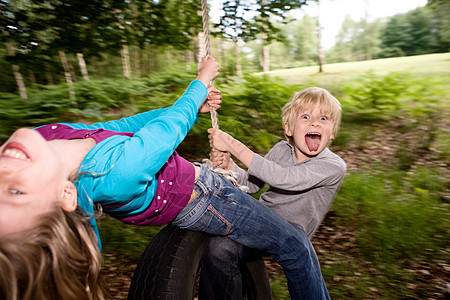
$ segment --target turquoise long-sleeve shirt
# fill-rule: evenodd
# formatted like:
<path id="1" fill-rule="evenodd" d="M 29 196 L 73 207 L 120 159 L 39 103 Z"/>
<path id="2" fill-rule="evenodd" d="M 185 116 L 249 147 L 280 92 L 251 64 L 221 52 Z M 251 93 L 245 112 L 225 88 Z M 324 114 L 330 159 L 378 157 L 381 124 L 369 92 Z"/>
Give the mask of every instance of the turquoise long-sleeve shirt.
<path id="1" fill-rule="evenodd" d="M 78 123 L 71 124 L 61 123 L 75 129 L 101 129 L 119 132 L 131 132 L 133 136 L 115 135 L 110 137 L 95 145 L 85 157 L 78 172 L 78 178 L 75 183 L 78 191 L 78 203 L 87 213 L 94 214 L 93 204 L 109 205 L 109 211 L 124 216 L 142 212 L 149 206 L 153 199 L 157 187 L 156 174 L 167 161 L 198 119 L 198 111 L 207 96 L 207 89 L 202 82 L 195 80 L 189 86 L 186 91 L 171 107 L 154 110 L 139 114 L 119 120 L 89 125 Z M 98 229 L 94 219 L 91 223 L 98 237 Z"/>

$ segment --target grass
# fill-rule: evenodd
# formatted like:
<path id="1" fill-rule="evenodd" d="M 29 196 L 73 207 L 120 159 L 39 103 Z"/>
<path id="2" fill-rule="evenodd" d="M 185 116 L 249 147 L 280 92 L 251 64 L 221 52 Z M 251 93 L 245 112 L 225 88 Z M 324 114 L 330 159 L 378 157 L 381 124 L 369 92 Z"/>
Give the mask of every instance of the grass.
<path id="1" fill-rule="evenodd" d="M 310 85 L 324 86 L 341 100 L 345 112 L 339 136 L 331 148 L 346 160 L 349 168 L 345 180 L 328 216 L 312 240 L 321 262 L 322 271 L 332 299 L 444 299 L 447 280 L 449 232 L 448 226 L 450 181 L 448 168 L 450 157 L 449 132 L 450 55 L 446 53 L 418 56 L 326 65 L 324 74 L 317 74 L 316 67 L 273 71 L 268 75 L 286 79 L 289 84 L 304 87 Z M 222 128 L 248 143 L 261 154 L 265 154 L 273 140 L 282 138 L 274 128 L 279 127 L 278 107 L 287 100 L 290 87 L 283 91 L 284 81 L 272 83 L 252 78 L 247 85 L 236 85 L 223 90 L 225 103 L 220 118 Z M 117 257 L 132 256 L 136 260 L 155 232 L 146 229 L 122 228 L 107 220 L 103 225 L 104 252 Z M 270 273 L 273 296 L 274 300 L 289 299 L 284 275 L 279 269 Z M 192 141 L 188 155 L 193 159 L 199 152 L 198 140 Z M 210 122 L 201 118 L 195 129 L 203 128 Z M 200 133 L 196 139 L 204 139 Z M 271 108 L 270 115 L 264 113 Z"/>
<path id="2" fill-rule="evenodd" d="M 327 64 L 323 66 L 324 74 L 319 74 L 318 66 L 313 66 L 298 68 L 270 71 L 267 75 L 281 78 L 291 83 L 296 83 L 305 79 L 310 80 L 316 80 L 316 77 L 325 77 L 334 80 L 344 77 L 359 75 L 370 72 L 380 75 L 385 75 L 391 72 L 406 72 L 410 74 L 420 74 L 425 75 L 427 74 L 438 73 L 444 76 L 450 76 L 450 53 L 442 53 L 438 54 L 433 54 L 394 58 L 379 59 L 366 61 L 362 61 L 341 63 Z"/>
<path id="3" fill-rule="evenodd" d="M 262 80 L 258 77 L 247 78 L 245 83 L 232 82 L 222 88 L 224 104 L 219 117 L 223 129 L 229 132 L 261 154 L 265 154 L 274 142 L 283 138 L 279 122 L 279 110 L 293 90 L 313 85 L 325 87 L 343 103 L 344 115 L 340 133 L 331 148 L 347 161 L 349 170 L 329 215 L 314 237 L 313 242 L 318 254 L 326 283 L 333 299 L 438 299 L 444 297 L 447 280 L 449 232 L 448 226 L 450 181 L 448 168 L 450 158 L 449 135 L 450 53 L 417 56 L 325 65 L 323 74 L 318 74 L 315 67 L 271 71 L 268 76 L 284 80 Z M 100 225 L 106 261 L 114 264 L 120 269 L 135 264 L 147 245 L 160 228 L 127 226 L 120 225 L 117 221 L 106 218 Z M 184 155 L 197 162 L 201 151 L 210 151 L 208 146 L 202 147 L 205 138 L 202 132 L 210 126 L 209 116 L 202 116 L 184 143 Z M 280 269 L 271 272 L 270 277 L 274 300 L 289 299 L 285 278 Z M 138 111 L 150 105 L 145 97 L 136 100 Z M 169 103 L 172 95 L 156 97 Z"/>
<path id="4" fill-rule="evenodd" d="M 331 148 L 347 161 L 349 170 L 329 216 L 316 234 L 313 242 L 317 250 L 325 280 L 333 299 L 420 299 L 445 297 L 444 289 L 448 283 L 449 232 L 448 228 L 450 184 L 448 167 L 450 163 L 450 110 L 450 53 L 427 55 L 324 65 L 324 74 L 317 74 L 317 67 L 310 67 L 271 71 L 268 77 L 281 78 L 270 81 L 256 77 L 222 86 L 224 101 L 219 118 L 223 129 L 229 132 L 261 154 L 265 154 L 276 141 L 283 138 L 279 118 L 279 110 L 294 90 L 313 85 L 325 87 L 343 103 L 344 115 L 340 133 Z M 170 75 L 153 78 L 150 83 L 145 80 L 124 82 L 119 80 L 107 83 L 96 81 L 77 85 L 80 99 L 76 114 L 105 118 L 104 110 L 109 109 L 116 114 L 125 111 L 138 111 L 168 105 L 179 92 L 178 87 L 185 86 L 185 77 Z M 160 227 L 125 226 L 107 217 L 99 222 L 103 243 L 103 252 L 107 260 L 120 269 L 135 264 L 153 236 L 159 231 Z M 38 108 L 53 118 L 55 107 L 62 111 L 67 107 L 60 103 L 68 92 L 60 87 L 53 87 L 46 91 L 39 91 L 29 101 L 30 120 L 42 122 L 42 114 L 35 116 Z M 195 161 L 200 161 L 199 156 L 209 151 L 204 131 L 210 126 L 209 116 L 202 116 L 183 144 L 184 155 Z M 12 99 L 10 94 L 1 95 L 0 128 L 13 127 L 23 112 L 21 99 Z M 284 276 L 281 271 L 270 274 L 274 299 L 289 299 Z M 14 114 L 14 123 L 5 123 L 6 117 Z"/>

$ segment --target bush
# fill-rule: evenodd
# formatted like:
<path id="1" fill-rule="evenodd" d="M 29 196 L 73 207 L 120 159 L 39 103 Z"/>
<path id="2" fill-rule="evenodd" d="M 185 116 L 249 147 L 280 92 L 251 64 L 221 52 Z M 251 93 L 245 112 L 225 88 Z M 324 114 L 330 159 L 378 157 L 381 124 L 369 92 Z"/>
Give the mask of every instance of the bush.
<path id="1" fill-rule="evenodd" d="M 351 173 L 345 179 L 342 187 L 333 205 L 333 209 L 344 224 L 353 228 L 357 236 L 357 243 L 361 252 L 368 260 L 375 263 L 386 262 L 392 263 L 398 260 L 424 258 L 429 254 L 430 249 L 437 252 L 448 244 L 449 230 L 445 223 L 446 216 L 449 212 L 448 205 L 442 202 L 444 190 L 442 176 L 437 169 L 431 169 L 423 167 L 417 169 L 409 174 L 401 171 L 387 171 L 382 169 Z"/>

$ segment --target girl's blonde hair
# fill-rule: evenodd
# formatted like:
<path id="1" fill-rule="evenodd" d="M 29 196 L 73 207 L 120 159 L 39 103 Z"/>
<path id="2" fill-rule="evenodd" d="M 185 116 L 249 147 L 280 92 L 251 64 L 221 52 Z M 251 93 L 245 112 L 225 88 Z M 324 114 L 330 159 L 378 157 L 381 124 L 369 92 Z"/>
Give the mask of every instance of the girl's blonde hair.
<path id="1" fill-rule="evenodd" d="M 68 213 L 59 208 L 41 217 L 38 225 L 24 234 L 2 238 L 0 242 L 0 299 L 10 300 L 27 299 L 111 299 L 108 293 L 100 272 L 102 263 L 102 258 L 96 242 L 97 238 L 89 223 L 89 221 L 80 211 Z"/>
<path id="2" fill-rule="evenodd" d="M 341 120 L 342 110 L 340 102 L 325 89 L 317 87 L 310 87 L 294 94 L 288 103 L 286 103 L 282 110 L 282 120 L 283 126 L 286 124 L 292 129 L 295 123 L 295 121 L 299 113 L 313 108 L 318 104 L 322 113 L 328 114 L 333 124 L 332 134 L 336 137 L 338 133 Z M 288 140 L 293 143 L 292 137 L 287 136 Z"/>

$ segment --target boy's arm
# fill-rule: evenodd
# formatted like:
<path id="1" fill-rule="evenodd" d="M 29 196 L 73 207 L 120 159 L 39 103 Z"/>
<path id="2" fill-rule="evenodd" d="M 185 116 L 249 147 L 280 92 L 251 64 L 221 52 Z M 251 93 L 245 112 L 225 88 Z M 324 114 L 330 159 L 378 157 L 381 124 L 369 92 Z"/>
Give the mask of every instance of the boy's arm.
<path id="1" fill-rule="evenodd" d="M 248 168 L 255 154 L 255 153 L 239 141 L 228 134 L 218 129 L 209 128 L 208 130 L 210 142 L 212 148 L 217 150 L 230 153 L 240 161 Z"/>
<path id="2" fill-rule="evenodd" d="M 209 129 L 211 146 L 217 150 L 229 152 L 247 166 L 249 175 L 254 176 L 273 187 L 279 188 L 284 190 L 301 191 L 338 182 L 342 179 L 346 169 L 345 163 L 342 159 L 317 158 L 309 160 L 287 167 L 280 165 L 273 161 L 256 154 L 242 143 L 223 131 L 216 129 Z"/>
<path id="3" fill-rule="evenodd" d="M 282 166 L 257 154 L 255 154 L 248 170 L 249 174 L 254 176 L 274 187 L 285 190 L 296 191 L 304 191 L 313 188 L 338 184 L 340 183 L 345 174 L 346 168 L 345 162 L 338 157 L 318 157 L 287 167 Z"/>

